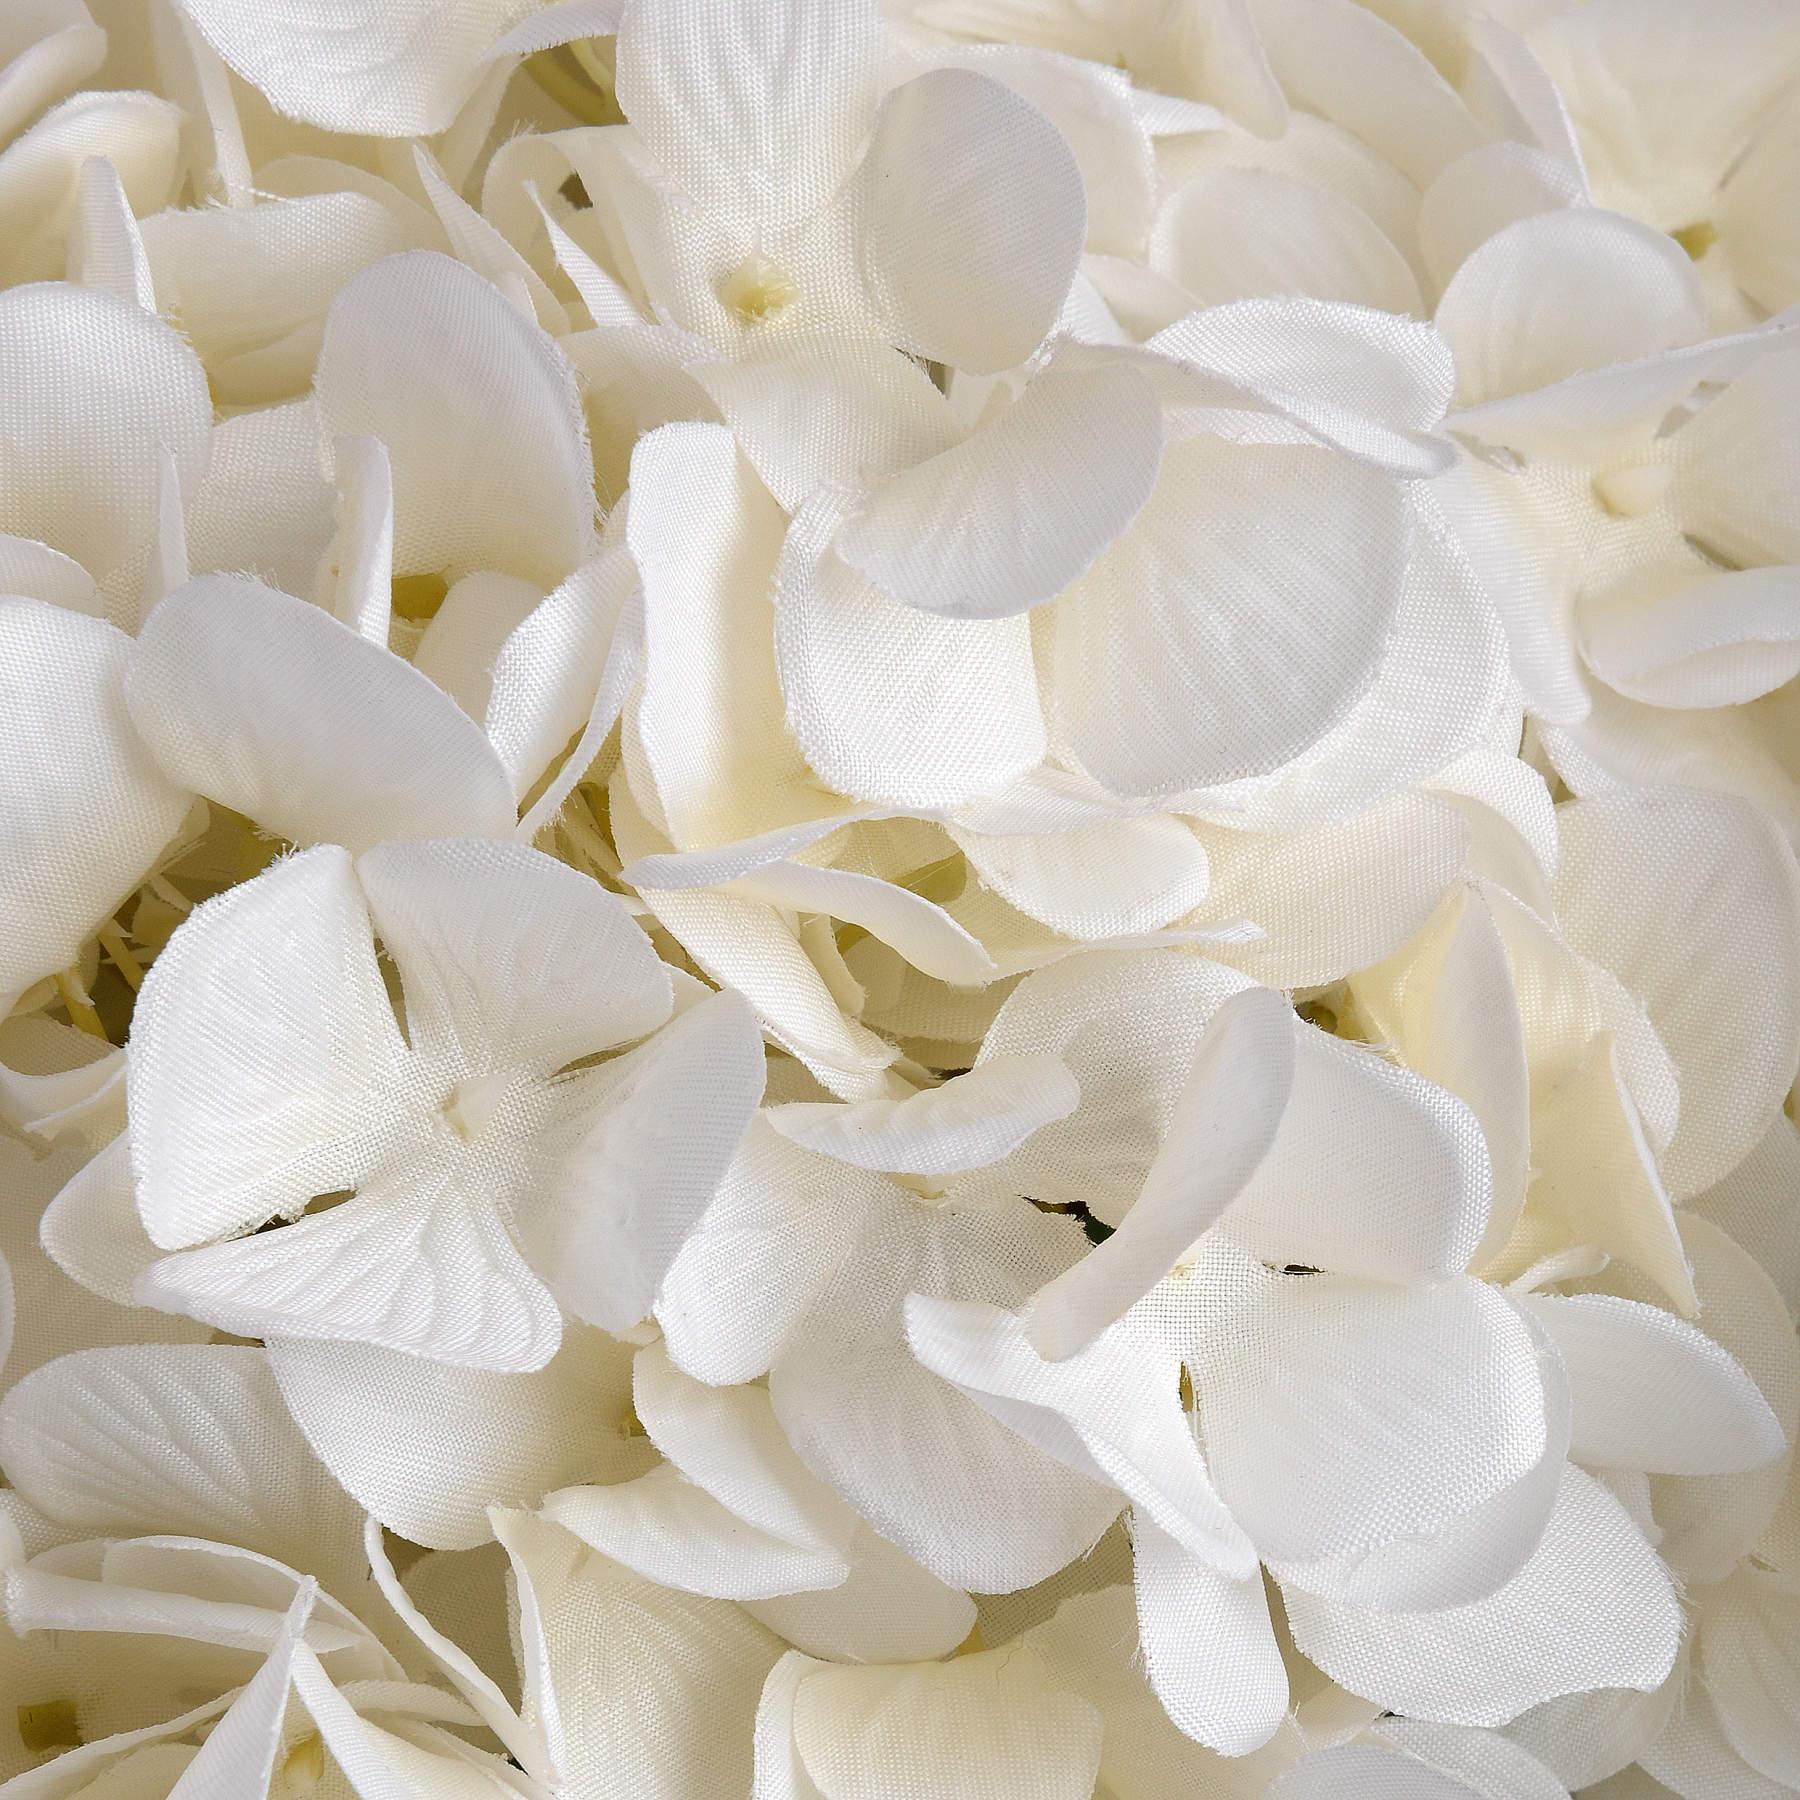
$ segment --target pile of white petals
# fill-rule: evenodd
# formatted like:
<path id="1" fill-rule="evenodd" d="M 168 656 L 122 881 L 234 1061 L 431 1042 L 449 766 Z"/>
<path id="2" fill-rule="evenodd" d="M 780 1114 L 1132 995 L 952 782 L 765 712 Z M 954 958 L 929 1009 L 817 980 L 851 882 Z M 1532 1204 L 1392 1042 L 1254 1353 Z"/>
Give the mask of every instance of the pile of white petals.
<path id="1" fill-rule="evenodd" d="M 1768 1800 L 1800 1793 L 1800 249 L 1800 2 L 1717 0 L 3 0 L 0 42 L 0 1795 L 36 1800 Z"/>

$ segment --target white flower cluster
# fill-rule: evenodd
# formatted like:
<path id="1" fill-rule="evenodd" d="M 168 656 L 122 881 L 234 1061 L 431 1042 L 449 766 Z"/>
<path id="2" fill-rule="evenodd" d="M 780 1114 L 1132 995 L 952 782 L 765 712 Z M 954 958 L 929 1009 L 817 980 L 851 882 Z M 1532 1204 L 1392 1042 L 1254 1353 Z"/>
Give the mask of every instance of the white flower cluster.
<path id="1" fill-rule="evenodd" d="M 0 5 L 0 1204 L 0 1795 L 40 1800 L 1760 1800 L 1800 1793 L 1800 873 L 1800 4 L 1768 0 L 9 0 Z"/>

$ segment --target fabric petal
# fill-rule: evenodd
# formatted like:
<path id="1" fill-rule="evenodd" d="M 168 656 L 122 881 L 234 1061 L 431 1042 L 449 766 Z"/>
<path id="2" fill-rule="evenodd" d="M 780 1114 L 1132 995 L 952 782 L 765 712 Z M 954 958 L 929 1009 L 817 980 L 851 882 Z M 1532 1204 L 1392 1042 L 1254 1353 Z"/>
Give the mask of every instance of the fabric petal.
<path id="1" fill-rule="evenodd" d="M 1087 1347 L 1168 1273 L 1192 1244 L 1237 1200 L 1274 1143 L 1294 1078 L 1295 1020 L 1284 998 L 1270 989 L 1250 988 L 1225 1001 L 1206 1028 L 1178 1098 L 1170 1127 L 1133 1205 L 1112 1235 L 1031 1298 L 1024 1315 L 1027 1335 L 1039 1354 L 1058 1361 Z"/>
<path id="2" fill-rule="evenodd" d="M 493 569 L 553 588 L 594 551 L 591 461 L 574 372 L 551 339 L 520 315 L 482 277 L 435 251 L 415 251 L 387 258 L 344 284 L 329 309 L 315 389 L 321 420 L 329 434 L 377 436 L 387 447 L 392 467 L 395 515 L 394 571 L 399 576 Z"/>
<path id="3" fill-rule="evenodd" d="M 571 1327 L 552 1361 L 533 1374 L 503 1373 L 453 1366 L 372 1345 L 273 1337 L 267 1355 L 282 1399 L 317 1456 L 361 1506 L 400 1536 L 438 1550 L 465 1550 L 490 1541 L 488 1505 L 536 1505 L 546 1493 L 577 1480 L 614 1480 L 639 1473 L 650 1458 L 646 1446 L 621 1434 L 630 1403 L 630 1356 L 626 1347 L 598 1332 Z"/>
<path id="4" fill-rule="evenodd" d="M 392 1118 L 403 1047 L 378 969 L 363 902 L 346 853 L 324 847 L 283 860 L 260 876 L 201 906 L 185 921 L 147 974 L 134 1014 L 126 1087 L 131 1122 L 131 1160 L 143 1224 L 156 1245 L 173 1250 L 304 1207 L 314 1198 L 349 1186 L 365 1173 Z"/>
<path id="5" fill-rule="evenodd" d="M 996 373 L 1024 362 L 1054 324 L 1074 276 L 1086 235 L 1086 207 L 1080 170 L 1063 136 L 1032 104 L 998 82 L 964 69 L 937 69 L 918 76 L 891 91 L 883 103 L 859 178 L 867 197 L 860 247 L 861 267 L 878 310 L 901 349 L 978 374 Z"/>
<path id="6" fill-rule="evenodd" d="M 872 487 L 838 530 L 835 550 L 846 563 L 888 594 L 911 606 L 953 618 L 1000 619 L 1028 610 L 1054 597 L 1082 575 L 1142 510 L 1156 482 L 1163 445 L 1162 411 L 1152 384 L 1135 366 L 1125 363 L 1065 373 L 1052 364 L 997 418 L 961 443 Z"/>
<path id="7" fill-rule="evenodd" d="M 479 727 L 439 688 L 401 659 L 310 604 L 241 577 L 205 574 L 166 597 L 146 620 L 125 685 L 132 721 L 170 777 L 295 842 L 343 842 L 357 850 L 389 839 L 444 835 L 509 836 L 515 816 L 511 786 Z"/>
<path id="8" fill-rule="evenodd" d="M 1339 1683 L 1412 1718 L 1494 1726 L 1560 1694 L 1598 1687 L 1627 1687 L 1649 1692 L 1662 1684 L 1675 1660 L 1681 1615 L 1668 1573 L 1618 1502 L 1597 1481 L 1570 1466 L 1545 1538 L 1527 1565 L 1497 1593 L 1470 1605 L 1420 1613 L 1372 1613 L 1287 1590 L 1288 1618 L 1299 1648 Z"/>

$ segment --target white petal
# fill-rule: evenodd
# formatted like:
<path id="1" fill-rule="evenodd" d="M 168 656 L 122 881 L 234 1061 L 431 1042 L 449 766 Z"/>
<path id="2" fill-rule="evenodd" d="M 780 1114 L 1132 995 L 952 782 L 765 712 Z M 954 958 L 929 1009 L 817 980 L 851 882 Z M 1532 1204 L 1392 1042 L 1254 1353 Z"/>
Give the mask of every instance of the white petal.
<path id="1" fill-rule="evenodd" d="M 1651 705 L 1690 708 L 1744 705 L 1800 675 L 1800 627 L 1794 622 L 1800 606 L 1800 579 L 1792 569 L 1753 568 L 1717 574 L 1664 591 L 1634 592 L 1629 603 L 1586 605 L 1581 612 L 1582 646 L 1589 666 L 1616 691 Z"/>
<path id="2" fill-rule="evenodd" d="M 1484 1138 L 1474 1114 L 1455 1096 L 1368 1050 L 1307 1027 L 1298 1030 L 1292 1090 L 1274 1144 L 1228 1215 L 1227 1233 L 1272 1264 L 1297 1263 L 1381 1281 L 1439 1281 L 1464 1269 L 1486 1227 L 1491 1191 Z"/>
<path id="3" fill-rule="evenodd" d="M 1539 1462 L 1546 1440 L 1545 1401 L 1536 1339 L 1500 1292 L 1468 1279 L 1421 1290 L 1398 1290 L 1314 1274 L 1271 1281 L 1259 1300 L 1229 1315 L 1200 1339 L 1201 1363 L 1190 1365 L 1204 1439 L 1221 1495 L 1266 1557 L 1304 1559 L 1340 1555 L 1400 1538 L 1430 1535 L 1514 1484 Z"/>
<path id="4" fill-rule="evenodd" d="M 861 800 L 944 806 L 997 790 L 1043 761 L 1045 737 L 1026 620 L 945 618 L 899 602 L 861 577 L 838 556 L 832 541 L 848 502 L 822 494 L 802 507 L 789 530 L 775 579 L 775 653 L 789 721 L 808 762 L 837 791 Z"/>
<path id="5" fill-rule="evenodd" d="M 1047 369 L 994 421 L 964 441 L 870 489 L 837 533 L 839 557 L 885 592 L 911 606 L 955 618 L 1001 619 L 1042 604 L 1075 582 L 1140 513 L 1156 482 L 1163 442 L 1161 409 L 1153 386 L 1137 367 L 1124 363 L 1074 372 Z"/>
<path id="6" fill-rule="evenodd" d="M 221 58 L 284 114 L 328 131 L 401 137 L 433 135 L 448 128 L 485 73 L 480 58 L 518 9 L 502 0 L 463 0 L 450 11 L 421 0 L 357 0 L 333 13 L 329 31 L 321 31 L 318 12 L 304 0 L 283 0 L 251 13 L 231 0 L 182 0 L 182 7 Z"/>
<path id="7" fill-rule="evenodd" d="M 1233 1576 L 1247 1575 L 1255 1566 L 1255 1553 L 1215 1491 L 1180 1403 L 1178 1362 L 1173 1352 L 1114 1330 L 1065 1360 L 1049 1363 L 1032 1348 L 1019 1318 L 993 1306 L 913 1294 L 906 1304 L 907 1339 L 916 1358 L 1029 1441 L 1092 1479 L 1108 1479 L 1188 1553 Z"/>
<path id="8" fill-rule="evenodd" d="M 792 513 L 820 486 L 867 487 L 948 450 L 958 438 L 950 405 L 915 363 L 884 345 L 848 339 L 786 343 L 727 362 L 704 365 L 694 370 L 775 500 Z"/>
<path id="9" fill-rule="evenodd" d="M 1504 140 L 1476 147 L 1438 173 L 1421 198 L 1418 229 L 1422 259 L 1440 289 L 1447 285 L 1470 254 L 1506 226 L 1539 213 L 1580 205 L 1585 197 L 1581 176 L 1560 158 L 1524 143 Z"/>
<path id="10" fill-rule="evenodd" d="M 1705 326 L 1699 284 L 1688 257 L 1673 240 L 1621 214 L 1574 208 L 1538 214 L 1503 228 L 1464 261 L 1439 302 L 1435 321 L 1456 356 L 1459 402 L 1472 405 L 1533 391 L 1570 376 L 1678 348 L 1700 337 Z"/>
<path id="11" fill-rule="evenodd" d="M 742 226 L 783 224 L 819 210 L 843 186 L 870 125 L 876 100 L 882 29 L 872 0 L 758 0 L 722 14 L 692 0 L 632 0 L 620 30 L 617 61 L 618 102 L 657 164 L 692 200 Z"/>
<path id="12" fill-rule="evenodd" d="M 574 373 L 555 345 L 474 272 L 432 251 L 390 257 L 345 284 L 330 309 L 315 383 L 321 418 L 329 434 L 377 436 L 386 444 L 393 467 L 396 575 L 497 569 L 552 588 L 592 554 L 594 499 L 590 459 Z"/>
<path id="13" fill-rule="evenodd" d="M 132 647 L 125 636 L 105 621 L 32 599 L 0 599 L 0 813 L 5 822 L 0 831 L 0 902 L 7 920 L 4 950 L 0 950 L 0 994 L 15 995 L 42 978 L 75 965 L 85 942 L 138 885 L 181 825 L 191 800 L 157 768 L 126 717 L 123 690 Z"/>
<path id="14" fill-rule="evenodd" d="M 685 1010 L 645 1044 L 584 1076 L 578 1140 L 523 1208 L 517 1227 L 527 1256 L 568 1312 L 618 1333 L 649 1315 L 664 1277 L 711 1201 L 761 1097 L 765 1073 L 762 1037 L 754 1015 L 741 996 L 718 993 Z M 697 1117 L 692 1102 L 700 1094 L 706 1099 Z"/>
<path id="15" fill-rule="evenodd" d="M 1800 1585 L 1791 1576 L 1747 1564 L 1707 1603 L 1699 1643 L 1699 1669 L 1727 1739 L 1761 1776 L 1789 1786 L 1800 1784 Z"/>
<path id="16" fill-rule="evenodd" d="M 262 1350 L 218 1345 L 147 1345 L 79 1352 L 48 1365 L 15 1386 L 0 1405 L 0 1460 L 18 1491 L 69 1528 L 113 1536 L 197 1532 L 316 1571 L 352 1591 L 345 1578 L 361 1562 L 359 1511 L 318 1462 L 286 1413 Z"/>
<path id="17" fill-rule="evenodd" d="M 715 1197 L 666 1275 L 655 1309 L 677 1367 L 703 1381 L 720 1384 L 750 1381 L 767 1371 L 784 1338 L 863 1229 L 865 1211 L 885 1204 L 891 1185 L 865 1172 L 854 1171 L 792 1145 L 760 1120 L 752 1124 Z"/>
<path id="18" fill-rule="evenodd" d="M 1072 754 L 1105 788 L 1126 795 L 1165 795 L 1261 772 L 1288 760 L 1342 717 L 1372 678 L 1401 594 L 1404 521 L 1394 485 L 1346 460 L 1312 448 L 1233 446 L 1202 437 L 1169 449 L 1156 490 L 1136 523 L 1058 605 L 1054 618 L 1053 712 Z"/>
<path id="19" fill-rule="evenodd" d="M 1548 1698 L 1593 1687 L 1629 1687 L 1648 1692 L 1662 1684 L 1675 1660 L 1681 1617 L 1669 1576 L 1619 1504 L 1599 1483 L 1570 1466 L 1544 1542 L 1519 1574 L 1492 1596 L 1465 1606 L 1412 1614 L 1368 1612 L 1288 1591 L 1289 1622 L 1301 1650 L 1342 1685 L 1414 1718 L 1496 1726 Z"/>
<path id="20" fill-rule="evenodd" d="M 118 172 L 104 158 L 91 157 L 81 166 L 75 224 L 67 249 L 67 279 L 117 295 L 152 313 L 157 311 L 155 287 L 144 244 Z"/>
<path id="21" fill-rule="evenodd" d="M 1071 1234 L 1065 1225 L 1024 1208 L 997 1215 L 984 1208 L 926 1214 L 911 1196 L 895 1191 L 866 1222 L 854 1253 L 842 1259 L 798 1330 L 783 1345 L 770 1376 L 770 1398 L 798 1454 L 880 1532 L 949 1585 L 1002 1592 L 1033 1583 L 1089 1549 L 1119 1510 L 1118 1494 L 1069 1469 L 986 1414 L 976 1401 L 919 1365 L 907 1348 L 902 1309 L 907 1290 L 920 1286 L 1014 1303 L 1067 1259 Z M 1008 1505 L 995 1509 L 990 1497 L 1005 1491 Z"/>
<path id="22" fill-rule="evenodd" d="M 1608 1295 L 1526 1294 L 1517 1298 L 1548 1334 L 1569 1374 L 1574 1402 L 1572 1456 L 1587 1467 L 1639 1469 L 1671 1475 L 1739 1474 L 1776 1460 L 1786 1448 L 1786 1435 L 1754 1382 L 1733 1357 L 1694 1326 L 1656 1308 Z"/>
<path id="23" fill-rule="evenodd" d="M 1398 249 L 1354 202 L 1324 187 L 1265 171 L 1225 167 L 1208 170 L 1175 191 L 1159 212 L 1151 253 L 1152 266 L 1174 277 L 1202 307 L 1245 298 L 1298 296 L 1363 305 L 1398 314 L 1416 314 L 1424 310 L 1417 281 Z"/>
<path id="24" fill-rule="evenodd" d="M 883 1099 L 854 1104 L 794 1103 L 770 1107 L 764 1117 L 777 1132 L 809 1150 L 866 1169 L 936 1175 L 987 1167 L 1009 1154 L 1034 1132 L 1074 1112 L 1080 1091 L 1065 1066 L 1051 1055 L 998 1057 L 941 1084 L 895 1100 Z"/>
<path id="25" fill-rule="evenodd" d="M 0 384 L 9 396 L 5 424 L 0 429 L 0 531 L 42 541 L 75 559 L 101 582 L 127 561 L 147 536 L 156 512 L 163 452 L 174 454 L 184 493 L 193 493 L 206 469 L 213 413 L 200 363 L 175 330 L 134 304 L 107 293 L 56 283 L 10 288 L 0 299 Z"/>
<path id="26" fill-rule="evenodd" d="M 1173 1722 L 1188 1736 L 1230 1757 L 1256 1750 L 1274 1734 L 1289 1710 L 1289 1685 L 1258 1571 L 1233 1579 L 1197 1559 L 1146 1519 L 1134 1518 L 1132 1531 L 1138 1624 L 1148 1678 Z"/>
<path id="27" fill-rule="evenodd" d="M 536 1638 L 549 1679 L 527 1684 L 527 1713 L 550 1725 L 562 1779 L 576 1792 L 631 1795 L 637 1800 L 691 1800 L 696 1793 L 747 1791 L 750 1782 L 752 1728 L 763 1680 L 783 1652 L 780 1641 L 731 1603 L 674 1593 L 589 1553 L 573 1535 L 526 1514 L 496 1512 L 495 1528 L 515 1559 L 528 1648 Z M 636 1697 L 629 1707 L 615 1703 L 625 1693 Z"/>
<path id="28" fill-rule="evenodd" d="M 1031 1666 L 997 1652 L 943 1663 L 883 1668 L 825 1668 L 801 1683 L 794 1701 L 794 1739 L 807 1772 L 827 1800 L 885 1800 L 895 1792 L 893 1770 L 904 1768 L 905 1791 L 919 1800 L 958 1800 L 976 1792 L 986 1800 L 1087 1800 L 1099 1768 L 1101 1717 L 1082 1699 L 1046 1684 Z"/>
<path id="29" fill-rule="evenodd" d="M 361 1176 L 389 1118 L 402 1044 L 375 959 L 366 913 L 346 853 L 327 847 L 283 860 L 260 876 L 206 903 L 186 920 L 147 974 L 134 1016 L 127 1084 L 139 1209 L 151 1238 L 162 1248 L 177 1248 L 299 1208 Z"/>
<path id="30" fill-rule="evenodd" d="M 1239 1197 L 1274 1143 L 1294 1078 L 1295 1020 L 1284 998 L 1271 990 L 1251 988 L 1227 1000 L 1210 1021 L 1184 1081 L 1168 1131 L 1135 1202 L 1112 1235 L 1031 1298 L 1025 1314 L 1027 1336 L 1041 1355 L 1058 1360 L 1086 1348 L 1174 1267 L 1182 1255 Z"/>
<path id="31" fill-rule="evenodd" d="M 1036 108 L 1000 83 L 966 70 L 937 69 L 916 77 L 888 93 L 859 178 L 868 192 L 860 260 L 873 297 L 900 348 L 977 374 L 996 373 L 1024 362 L 1054 324 L 1078 264 L 1087 229 L 1081 173 L 1063 136 Z"/>
<path id="32" fill-rule="evenodd" d="M 462 577 L 451 586 L 427 623 L 412 656 L 412 665 L 447 693 L 473 720 L 483 723 L 491 693 L 493 667 L 503 643 L 546 598 L 538 587 L 515 577 L 484 571 Z"/>
<path id="33" fill-rule="evenodd" d="M 546 1076 L 566 1063 L 644 1036 L 667 1019 L 672 1002 L 668 973 L 626 908 L 594 880 L 523 844 L 446 839 L 427 843 L 381 845 L 357 858 L 356 871 L 378 935 L 400 970 L 409 1040 L 416 1051 L 483 1059 L 493 1068 L 534 1068 Z"/>
<path id="34" fill-rule="evenodd" d="M 647 652 L 637 726 L 671 838 L 681 849 L 728 842 L 780 821 L 817 814 L 824 806 L 785 723 L 771 642 L 771 583 L 786 521 L 723 426 L 678 422 L 640 439 L 631 457 L 632 484 L 626 538 L 643 579 Z"/>
<path id="35" fill-rule="evenodd" d="M 1017 835 L 990 835 L 952 829 L 952 835 L 981 881 L 1018 909 L 1067 936 L 1089 941 L 1138 935 L 1166 928 L 1202 904 L 1210 888 L 1210 865 L 1197 835 L 1181 820 L 1158 816 L 1104 821 L 1070 830 Z"/>
<path id="36" fill-rule="evenodd" d="M 485 1186 L 469 1191 L 467 1170 L 425 1165 L 402 1179 L 391 1176 L 363 1184 L 353 1199 L 274 1231 L 177 1253 L 140 1276 L 134 1293 L 140 1302 L 185 1312 L 243 1337 L 289 1335 L 328 1340 L 349 1340 L 496 1371 L 526 1372 L 542 1368 L 556 1352 L 563 1324 L 555 1300 L 518 1254 Z"/>
<path id="37" fill-rule="evenodd" d="M 712 1496 L 687 1482 L 671 1464 L 662 1464 L 639 1478 L 614 1485 L 565 1488 L 547 1498 L 541 1514 L 603 1554 L 648 1579 L 681 1592 L 737 1601 L 758 1600 L 842 1585 L 849 1569 L 841 1553 L 789 1543 L 739 1518 Z"/>
<path id="38" fill-rule="evenodd" d="M 358 1504 L 399 1535 L 432 1548 L 461 1551 L 489 1541 L 488 1505 L 536 1505 L 547 1492 L 576 1480 L 618 1479 L 640 1471 L 648 1457 L 643 1445 L 619 1435 L 629 1404 L 629 1351 L 601 1333 L 571 1327 L 553 1360 L 536 1373 L 515 1374 L 456 1367 L 369 1345 L 272 1337 L 267 1355 L 283 1400 L 314 1451 Z"/>
<path id="39" fill-rule="evenodd" d="M 6 23 L 5 36 L 0 39 L 0 137 L 10 137 L 35 114 L 99 69 L 106 55 L 106 36 L 79 0 L 46 6 L 22 8 Z"/>
<path id="40" fill-rule="evenodd" d="M 1732 799 L 1672 788 L 1616 791 L 1559 810 L 1562 856 L 1555 889 L 1559 917 L 1572 945 L 1615 973 L 1642 1000 L 1681 1077 L 1681 1118 L 1662 1165 L 1671 1190 L 1678 1198 L 1714 1184 L 1751 1150 L 1767 1128 L 1800 1067 L 1800 928 L 1800 886 L 1791 849 L 1756 809 Z"/>
<path id="41" fill-rule="evenodd" d="M 144 626 L 125 687 L 133 723 L 172 778 L 295 842 L 342 842 L 359 849 L 388 839 L 457 834 L 509 836 L 515 815 L 510 783 L 474 721 L 446 694 L 400 658 L 310 604 L 240 577 L 206 574 L 162 600 Z"/>

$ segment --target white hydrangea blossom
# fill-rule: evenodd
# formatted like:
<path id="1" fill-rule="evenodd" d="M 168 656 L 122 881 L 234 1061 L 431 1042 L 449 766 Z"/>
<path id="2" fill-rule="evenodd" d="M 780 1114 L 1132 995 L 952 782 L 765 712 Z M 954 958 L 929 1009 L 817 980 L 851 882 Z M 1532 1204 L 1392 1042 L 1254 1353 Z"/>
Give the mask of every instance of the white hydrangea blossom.
<path id="1" fill-rule="evenodd" d="M 46 1800 L 1770 1800 L 1800 1791 L 1800 337 L 1800 14 L 1785 0 L 14 0 L 0 19 L 0 1179 L 0 1795 Z"/>

